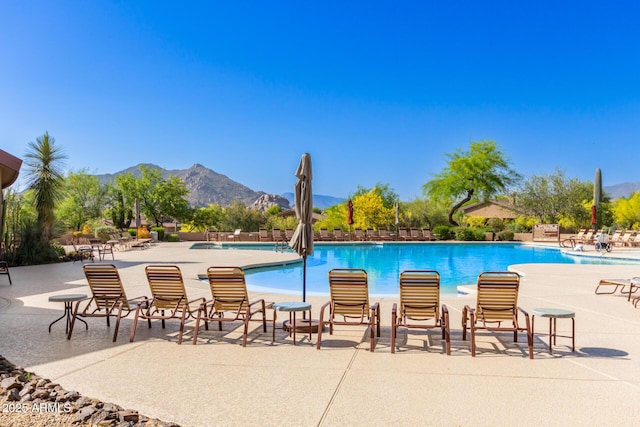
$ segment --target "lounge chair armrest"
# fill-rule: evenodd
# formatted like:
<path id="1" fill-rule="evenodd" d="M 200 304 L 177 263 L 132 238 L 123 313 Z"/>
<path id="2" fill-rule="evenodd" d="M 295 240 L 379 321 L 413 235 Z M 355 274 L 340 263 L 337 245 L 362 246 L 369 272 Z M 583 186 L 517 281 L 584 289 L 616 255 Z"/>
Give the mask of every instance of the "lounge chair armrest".
<path id="1" fill-rule="evenodd" d="M 188 311 L 191 313 L 197 310 L 198 310 L 201 304 L 206 302 L 206 299 L 203 297 L 199 297 L 201 298 L 197 298 L 190 300 L 189 299 L 186 303 L 186 305 L 192 305 L 197 302 L 200 301 L 202 302 L 197 306 L 198 308 L 194 308 Z"/>
<path id="2" fill-rule="evenodd" d="M 462 341 L 466 340 L 467 325 L 467 321 L 469 318 L 471 331 L 473 334 L 473 330 L 475 323 L 475 309 L 470 307 L 469 305 L 465 305 L 462 312 Z"/>
<path id="3" fill-rule="evenodd" d="M 331 302 L 329 301 L 322 305 L 321 309 L 320 307 L 319 320 L 319 328 L 323 328 L 324 327 L 323 322 L 324 324 L 324 317 L 325 309 L 330 306 Z"/>
<path id="4" fill-rule="evenodd" d="M 373 313 L 377 313 L 379 310 L 379 302 L 377 302 L 375 303 L 370 305 L 370 309 L 372 312 Z"/>
<path id="5" fill-rule="evenodd" d="M 263 299 L 258 299 L 251 302 L 249 302 L 247 309 L 248 314 L 249 318 L 254 314 L 257 313 L 266 311 L 265 310 L 265 300 Z M 261 307 L 252 312 L 251 307 L 257 303 L 261 303 Z"/>
<path id="6" fill-rule="evenodd" d="M 467 318 L 471 316 L 473 314 L 475 314 L 475 308 L 470 307 L 469 305 L 465 305 L 462 312 L 462 326 L 465 327 L 467 322 Z"/>
<path id="7" fill-rule="evenodd" d="M 200 303 L 198 310 L 203 310 L 206 312 L 208 306 L 214 303 L 214 300 L 212 299 L 208 300 L 206 300 Z"/>

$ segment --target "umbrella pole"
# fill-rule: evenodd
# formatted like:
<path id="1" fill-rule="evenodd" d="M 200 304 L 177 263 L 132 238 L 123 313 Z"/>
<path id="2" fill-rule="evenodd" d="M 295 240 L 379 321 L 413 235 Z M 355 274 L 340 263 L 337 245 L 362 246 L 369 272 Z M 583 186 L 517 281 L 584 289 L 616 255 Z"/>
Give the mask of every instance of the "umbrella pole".
<path id="1" fill-rule="evenodd" d="M 303 256 L 303 302 L 306 302 L 306 267 L 307 255 Z M 303 313 L 303 319 L 305 319 L 306 312 L 304 310 Z"/>

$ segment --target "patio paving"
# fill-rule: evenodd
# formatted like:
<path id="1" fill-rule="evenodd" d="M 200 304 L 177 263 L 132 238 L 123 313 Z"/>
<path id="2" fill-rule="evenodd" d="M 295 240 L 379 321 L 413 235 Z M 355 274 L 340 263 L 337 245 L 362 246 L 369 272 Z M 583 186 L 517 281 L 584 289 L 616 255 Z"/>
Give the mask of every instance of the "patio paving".
<path id="1" fill-rule="evenodd" d="M 47 301 L 52 294 L 89 293 L 80 262 L 12 268 L 13 287 L 0 276 L 0 319 L 3 329 L 0 353 L 14 363 L 84 395 L 137 410 L 145 415 L 190 426 L 258 424 L 307 426 L 374 425 L 636 425 L 640 412 L 636 399 L 640 388 L 640 312 L 621 295 L 594 295 L 599 278 L 626 278 L 640 275 L 640 262 L 615 265 L 559 264 L 511 266 L 523 276 L 518 304 L 530 312 L 536 307 L 556 307 L 576 311 L 576 352 L 570 352 L 570 340 L 558 338 L 553 355 L 548 354 L 547 319 L 537 319 L 533 361 L 526 356 L 526 336 L 515 345 L 507 334 L 478 334 L 478 356 L 472 359 L 468 341 L 461 341 L 461 312 L 465 304 L 474 305 L 474 294 L 444 297 L 451 314 L 452 356 L 445 356 L 438 331 L 399 333 L 400 350 L 390 354 L 390 321 L 393 298 L 372 299 L 381 303 L 382 336 L 377 342 L 375 353 L 369 353 L 365 328 L 338 327 L 332 337 L 326 332 L 321 351 L 301 333 L 295 347 L 281 330 L 272 345 L 270 321 L 266 332 L 254 321 L 246 349 L 241 346 L 241 326 L 202 333 L 199 345 L 177 345 L 178 321 L 168 321 L 164 330 L 157 323 L 149 330 L 143 321 L 138 325 L 135 343 L 128 342 L 133 316 L 123 319 L 117 343 L 111 343 L 113 330 L 106 327 L 103 319 L 90 319 L 88 332 L 79 323 L 70 342 L 66 340 L 63 322 L 56 323 L 48 334 L 48 324 L 62 314 L 63 304 Z M 147 250 L 116 252 L 115 262 L 130 298 L 149 293 L 143 268 L 150 263 L 175 263 L 182 269 L 189 298 L 210 297 L 209 286 L 196 278 L 211 265 L 253 265 L 265 262 L 282 263 L 296 259 L 295 254 L 257 251 L 187 250 L 191 242 L 158 244 Z M 300 296 L 249 292 L 251 297 L 273 301 L 300 300 Z M 309 297 L 315 318 L 327 297 Z M 638 250 L 614 250 L 611 255 L 640 259 Z M 572 322 L 560 318 L 557 332 L 566 335 Z M 192 331 L 192 321 L 186 326 L 188 341 Z"/>

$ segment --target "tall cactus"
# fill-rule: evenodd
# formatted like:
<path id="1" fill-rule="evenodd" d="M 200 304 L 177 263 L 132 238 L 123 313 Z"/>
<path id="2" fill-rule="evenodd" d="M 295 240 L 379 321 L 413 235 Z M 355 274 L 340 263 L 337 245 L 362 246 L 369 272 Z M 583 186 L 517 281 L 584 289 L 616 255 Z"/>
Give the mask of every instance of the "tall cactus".
<path id="1" fill-rule="evenodd" d="M 602 197 L 602 184 L 601 171 L 598 167 L 595 172 L 594 181 L 594 199 L 592 209 L 592 224 L 595 231 L 600 225 L 600 220 L 601 216 L 600 211 L 600 204 Z"/>
<path id="2" fill-rule="evenodd" d="M 601 169 L 597 168 L 595 172 L 594 183 L 594 205 L 598 208 L 602 198 L 602 184 Z"/>

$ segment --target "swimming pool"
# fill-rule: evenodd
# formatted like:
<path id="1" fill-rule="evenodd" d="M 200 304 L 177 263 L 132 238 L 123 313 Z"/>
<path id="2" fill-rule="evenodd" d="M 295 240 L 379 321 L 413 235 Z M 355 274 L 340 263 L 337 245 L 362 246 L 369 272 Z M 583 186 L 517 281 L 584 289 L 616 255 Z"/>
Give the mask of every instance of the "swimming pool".
<path id="1" fill-rule="evenodd" d="M 594 258 L 568 256 L 556 248 L 549 248 L 511 243 L 447 243 L 429 244 L 385 243 L 383 244 L 356 244 L 352 245 L 332 244 L 315 245 L 314 252 L 307 260 L 307 295 L 328 295 L 328 271 L 333 268 L 361 268 L 367 271 L 369 280 L 370 294 L 380 296 L 396 296 L 399 273 L 404 270 L 413 269 L 436 269 L 441 275 L 441 289 L 444 294 L 457 294 L 457 286 L 476 283 L 478 274 L 484 271 L 505 271 L 509 265 L 528 263 L 558 263 L 611 264 L 611 261 Z M 246 269 L 246 280 L 250 289 L 256 291 L 266 291 L 274 293 L 302 293 L 302 263 L 287 266 Z M 241 249 L 257 249 L 274 250 L 274 245 L 244 245 Z M 234 245 L 226 248 L 238 247 Z"/>

